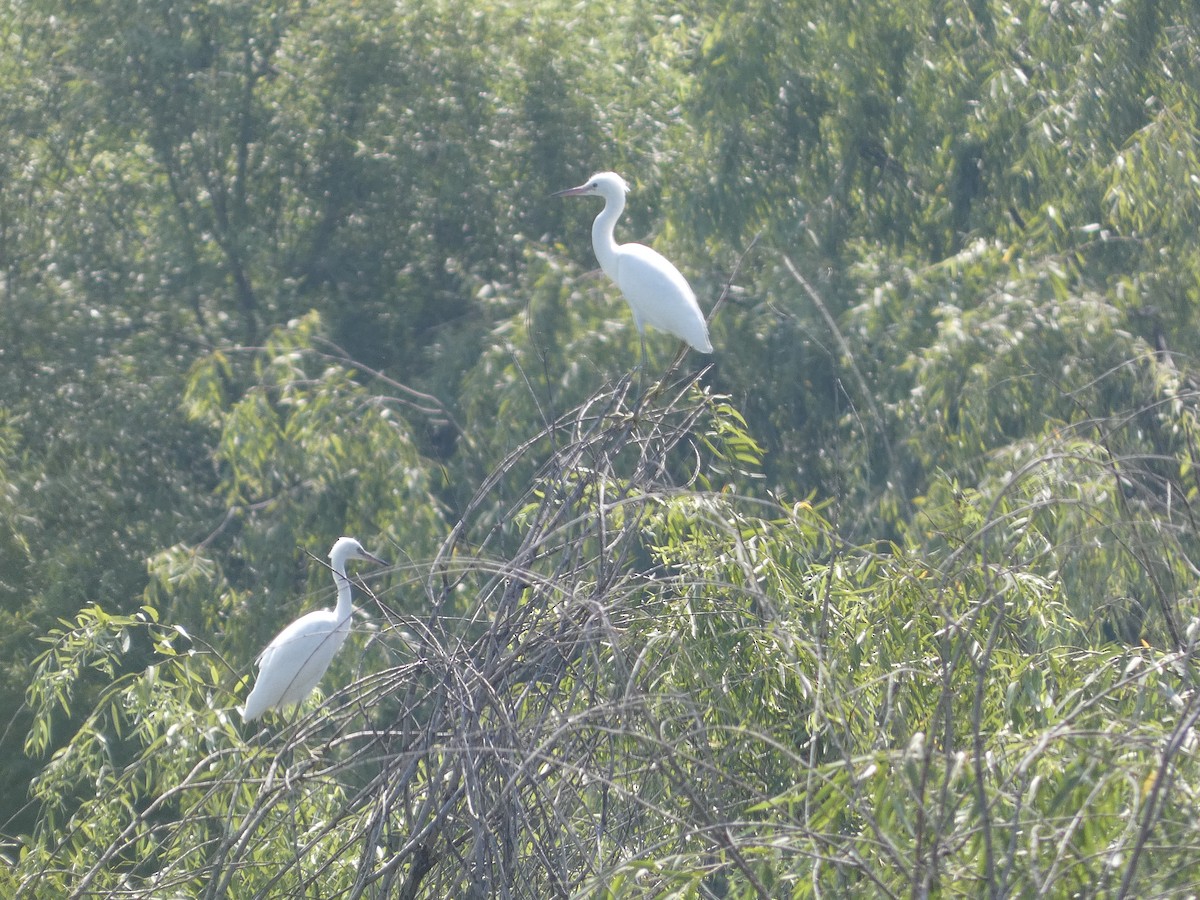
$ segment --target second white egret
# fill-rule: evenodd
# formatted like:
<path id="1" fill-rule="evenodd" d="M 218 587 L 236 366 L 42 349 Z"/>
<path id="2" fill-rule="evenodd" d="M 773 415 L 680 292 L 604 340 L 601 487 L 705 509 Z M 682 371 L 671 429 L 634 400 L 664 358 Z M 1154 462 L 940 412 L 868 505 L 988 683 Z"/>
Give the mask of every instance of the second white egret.
<path id="1" fill-rule="evenodd" d="M 553 196 L 601 196 L 606 204 L 593 223 L 592 240 L 595 254 L 603 271 L 621 290 L 631 309 L 642 341 L 643 361 L 645 357 L 644 327 L 648 324 L 679 338 L 700 352 L 711 353 L 713 349 L 705 320 L 692 289 L 685 278 L 673 264 L 654 249 L 639 243 L 617 244 L 614 236 L 615 224 L 623 212 L 628 185 L 617 173 L 603 172 L 593 176 L 580 186 L 558 192 Z"/>
<path id="2" fill-rule="evenodd" d="M 341 537 L 333 545 L 329 557 L 337 592 L 337 603 L 335 609 L 310 612 L 289 624 L 272 640 L 258 657 L 259 673 L 242 713 L 244 722 L 254 721 L 267 711 L 297 704 L 304 700 L 320 681 L 349 633 L 352 612 L 351 587 L 346 570 L 346 562 L 351 559 L 362 559 L 385 565 L 384 561 L 366 551 L 358 541 L 349 537 Z"/>

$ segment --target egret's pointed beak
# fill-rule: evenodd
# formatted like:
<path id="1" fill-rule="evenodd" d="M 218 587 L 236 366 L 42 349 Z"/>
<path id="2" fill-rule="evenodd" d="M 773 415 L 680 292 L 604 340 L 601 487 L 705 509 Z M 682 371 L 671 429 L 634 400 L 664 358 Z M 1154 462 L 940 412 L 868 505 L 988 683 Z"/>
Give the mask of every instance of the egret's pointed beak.
<path id="1" fill-rule="evenodd" d="M 364 550 L 363 549 L 360 558 L 373 562 L 379 565 L 386 567 L 390 565 L 384 560 Z"/>
<path id="2" fill-rule="evenodd" d="M 554 197 L 580 196 L 587 193 L 589 185 L 587 183 L 579 186 L 556 192 L 550 196 Z"/>

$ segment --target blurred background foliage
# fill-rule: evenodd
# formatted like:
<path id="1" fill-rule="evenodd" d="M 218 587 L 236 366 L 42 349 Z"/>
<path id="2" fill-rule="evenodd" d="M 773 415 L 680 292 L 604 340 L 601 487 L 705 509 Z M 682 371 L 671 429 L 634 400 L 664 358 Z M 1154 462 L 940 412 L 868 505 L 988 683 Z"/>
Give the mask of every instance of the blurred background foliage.
<path id="1" fill-rule="evenodd" d="M 710 312 L 715 354 L 683 361 L 700 380 L 669 401 L 692 407 L 700 436 L 673 446 L 652 478 L 633 463 L 669 428 L 629 424 L 630 447 L 601 454 L 623 503 L 642 496 L 648 510 L 623 522 L 648 615 L 624 621 L 624 651 L 642 660 L 621 684 L 595 677 L 659 723 L 697 717 L 704 727 L 649 739 L 631 723 L 597 760 L 681 748 L 678 766 L 713 774 L 711 807 L 743 824 L 725 839 L 665 772 L 639 832 L 562 893 L 652 883 L 686 896 L 805 896 L 808 888 L 1017 892 L 1105 885 L 1142 894 L 1195 890 L 1197 833 L 1184 801 L 1200 789 L 1200 770 L 1175 771 L 1168 750 L 1191 745 L 1197 605 L 1197 347 L 1200 326 L 1200 10 L 1183 0 L 969 2 L 603 3 L 353 0 L 27 2 L 0 11 L 0 714 L 0 818 L 16 873 L 41 872 L 74 835 L 99 834 L 185 772 L 194 744 L 122 781 L 166 739 L 168 709 L 214 749 L 241 738 L 228 719 L 256 651 L 282 623 L 328 598 L 328 573 L 311 560 L 346 532 L 396 563 L 385 602 L 397 617 L 434 607 L 478 627 L 491 619 L 465 587 L 447 604 L 433 575 L 449 550 L 499 566 L 529 545 L 542 504 L 604 468 L 595 460 L 569 478 L 547 462 L 589 434 L 572 412 L 621 386 L 640 352 L 629 313 L 592 258 L 589 205 L 549 199 L 597 169 L 621 171 L 633 187 L 618 239 L 651 242 L 679 265 Z M 1157 864 L 1138 869 L 1142 822 L 1161 828 Z M 667 366 L 675 341 L 650 333 L 651 377 Z M 53 890 L 71 892 L 88 848 L 80 845 Z M 311 820 L 327 820 L 345 796 L 312 794 Z M 1013 848 L 1038 828 L 1055 832 L 1016 863 Z M 608 516 L 602 491 L 583 495 L 581 516 Z M 368 669 L 345 653 L 329 683 Z M 134 793 L 89 805 L 97 783 Z M 673 844 L 670 821 L 706 838 Z M 577 554 L 606 553 L 580 537 Z M 1080 733 L 1104 735 L 1084 753 Z"/>

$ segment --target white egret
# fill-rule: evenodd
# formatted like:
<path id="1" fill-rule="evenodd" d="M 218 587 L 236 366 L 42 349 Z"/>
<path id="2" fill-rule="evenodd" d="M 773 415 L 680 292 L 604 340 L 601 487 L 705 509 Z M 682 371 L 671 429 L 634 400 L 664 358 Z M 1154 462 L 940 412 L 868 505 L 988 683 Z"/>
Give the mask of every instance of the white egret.
<path id="1" fill-rule="evenodd" d="M 335 609 L 310 612 L 289 624 L 269 643 L 258 658 L 259 674 L 243 710 L 243 720 L 249 722 L 258 718 L 266 711 L 300 703 L 315 688 L 348 635 L 352 616 L 351 587 L 346 571 L 346 562 L 350 559 L 362 559 L 385 565 L 384 561 L 366 551 L 358 541 L 349 537 L 341 537 L 334 543 L 329 556 L 337 593 L 337 603 Z"/>
<path id="2" fill-rule="evenodd" d="M 648 324 L 676 336 L 700 352 L 711 353 L 713 349 L 704 318 L 691 287 L 675 266 L 658 252 L 640 243 L 617 244 L 614 237 L 615 225 L 624 209 L 628 184 L 614 172 L 603 172 L 592 176 L 588 181 L 577 187 L 558 192 L 552 196 L 599 196 L 604 198 L 605 206 L 594 221 L 592 231 L 593 248 L 602 270 L 620 289 L 631 308 L 642 345 L 643 364 L 646 357 L 644 327 Z"/>

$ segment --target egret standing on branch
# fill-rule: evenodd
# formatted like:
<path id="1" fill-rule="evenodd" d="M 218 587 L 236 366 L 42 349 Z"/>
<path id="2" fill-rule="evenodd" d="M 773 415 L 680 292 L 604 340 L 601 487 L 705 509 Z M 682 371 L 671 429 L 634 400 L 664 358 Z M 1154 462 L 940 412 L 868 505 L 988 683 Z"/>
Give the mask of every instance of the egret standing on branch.
<path id="1" fill-rule="evenodd" d="M 243 712 L 243 720 L 249 722 L 258 718 L 266 711 L 296 704 L 304 700 L 319 682 L 349 633 L 352 610 L 350 582 L 346 572 L 346 562 L 350 559 L 362 559 L 385 565 L 384 561 L 367 552 L 356 539 L 341 536 L 332 547 L 329 556 L 337 593 L 337 603 L 334 609 L 311 612 L 292 622 L 275 637 L 258 657 L 259 673 L 254 687 L 247 699 Z"/>
<path id="2" fill-rule="evenodd" d="M 632 311 L 642 345 L 643 366 L 646 360 L 644 327 L 648 324 L 679 338 L 700 352 L 711 353 L 713 349 L 704 317 L 688 282 L 673 264 L 652 248 L 638 243 L 617 244 L 614 237 L 615 224 L 623 211 L 628 184 L 613 171 L 593 175 L 584 185 L 558 192 L 553 196 L 599 196 L 604 198 L 605 206 L 593 223 L 592 238 L 594 251 L 603 271 L 622 291 Z"/>

